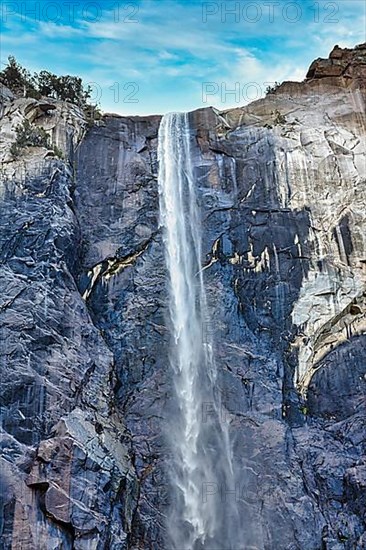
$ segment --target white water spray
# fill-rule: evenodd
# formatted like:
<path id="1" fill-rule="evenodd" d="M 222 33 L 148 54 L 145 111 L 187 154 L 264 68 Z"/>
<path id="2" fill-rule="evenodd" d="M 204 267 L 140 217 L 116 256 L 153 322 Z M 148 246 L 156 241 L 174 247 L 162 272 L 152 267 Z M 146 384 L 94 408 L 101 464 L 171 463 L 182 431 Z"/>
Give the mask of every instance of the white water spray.
<path id="1" fill-rule="evenodd" d="M 233 548 L 228 531 L 234 512 L 222 494 L 222 487 L 233 485 L 231 454 L 227 431 L 220 414 L 221 405 L 216 388 L 216 374 L 209 328 L 209 318 L 201 263 L 200 221 L 192 169 L 188 113 L 173 113 L 164 116 L 160 125 L 158 151 L 159 175 L 160 216 L 164 234 L 165 257 L 169 278 L 169 307 L 173 340 L 170 358 L 176 395 L 176 406 L 169 428 L 169 438 L 173 459 L 171 480 L 174 494 L 168 524 L 170 543 L 175 550 L 191 550 L 211 548 L 226 550 Z M 230 517 L 225 517 L 225 512 L 229 513 Z"/>

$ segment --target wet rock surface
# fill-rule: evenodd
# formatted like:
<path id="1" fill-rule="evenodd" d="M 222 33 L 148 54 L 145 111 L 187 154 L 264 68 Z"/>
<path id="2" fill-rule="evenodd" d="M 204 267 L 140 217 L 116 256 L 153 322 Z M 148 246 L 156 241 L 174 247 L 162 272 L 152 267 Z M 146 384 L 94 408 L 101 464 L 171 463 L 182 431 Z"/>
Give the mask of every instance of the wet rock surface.
<path id="1" fill-rule="evenodd" d="M 77 108 L 54 102 L 19 99 L 2 92 L 2 220 L 1 241 L 2 427 L 2 547 L 28 549 L 36 548 L 150 550 L 166 548 L 165 510 L 169 503 L 169 453 L 165 438 L 174 407 L 169 358 L 168 307 L 162 237 L 158 220 L 157 137 L 160 117 L 122 117 L 110 115 L 88 130 Z M 237 482 L 235 488 L 215 487 L 215 498 L 235 499 L 240 517 L 240 550 L 360 550 L 365 547 L 365 390 L 366 384 L 364 299 L 366 270 L 365 229 L 366 181 L 364 46 L 353 50 L 333 50 L 329 63 L 314 62 L 304 83 L 284 83 L 272 94 L 246 107 L 220 112 L 208 108 L 191 113 L 192 154 L 201 214 L 205 282 L 212 319 L 211 327 L 224 417 L 232 439 Z M 28 148 L 19 160 L 11 159 L 10 148 L 16 126 L 25 118 L 45 128 L 67 157 L 61 161 L 42 148 Z M 339 77 L 333 67 L 343 67 Z M 201 414 L 210 414 L 210 403 Z"/>

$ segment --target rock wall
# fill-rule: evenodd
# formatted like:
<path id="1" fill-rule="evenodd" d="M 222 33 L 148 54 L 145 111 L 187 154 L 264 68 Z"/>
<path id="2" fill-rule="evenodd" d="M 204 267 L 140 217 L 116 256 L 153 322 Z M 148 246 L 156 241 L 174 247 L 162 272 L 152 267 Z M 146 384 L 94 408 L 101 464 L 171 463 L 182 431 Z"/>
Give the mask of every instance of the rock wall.
<path id="1" fill-rule="evenodd" d="M 95 327 L 77 285 L 82 252 L 80 224 L 75 214 L 72 195 L 74 190 L 73 150 L 84 131 L 83 115 L 70 105 L 56 104 L 45 113 L 41 109 L 43 102 L 13 98 L 5 104 L 2 122 L 5 139 L 2 147 L 1 254 L 1 334 L 2 339 L 1 380 L 2 435 L 1 440 L 1 531 L 3 548 L 37 549 L 125 547 L 130 511 L 137 490 L 131 460 L 121 438 L 124 428 L 120 412 L 116 410 L 112 390 L 114 383 L 114 359 L 100 332 Z M 46 127 L 67 156 L 68 162 L 56 159 L 53 152 L 38 148 L 27 148 L 19 159 L 12 161 L 9 152 L 16 125 L 29 116 L 36 124 Z"/>
<path id="2" fill-rule="evenodd" d="M 2 435 L 2 537 L 4 549 L 85 549 L 156 550 L 166 548 L 164 512 L 169 503 L 169 456 L 164 433 L 173 408 L 168 353 L 166 274 L 159 226 L 156 147 L 160 117 L 123 117 L 108 115 L 90 129 L 76 107 L 56 102 L 14 98 L 6 89 L 2 95 L 2 229 L 1 233 Z M 222 500 L 235 499 L 241 520 L 238 529 L 241 550 L 359 550 L 365 547 L 366 434 L 365 293 L 366 156 L 365 95 L 366 44 L 351 50 L 334 49 L 329 60 L 315 60 L 304 83 L 283 83 L 277 90 L 247 107 L 220 112 L 202 108 L 189 115 L 195 145 L 192 152 L 202 218 L 204 273 L 213 322 L 212 329 L 224 415 L 233 443 L 237 484 L 235 493 L 222 494 Z M 9 153 L 16 125 L 25 118 L 46 129 L 64 153 L 65 160 L 56 159 L 53 152 L 31 147 L 16 161 Z"/>

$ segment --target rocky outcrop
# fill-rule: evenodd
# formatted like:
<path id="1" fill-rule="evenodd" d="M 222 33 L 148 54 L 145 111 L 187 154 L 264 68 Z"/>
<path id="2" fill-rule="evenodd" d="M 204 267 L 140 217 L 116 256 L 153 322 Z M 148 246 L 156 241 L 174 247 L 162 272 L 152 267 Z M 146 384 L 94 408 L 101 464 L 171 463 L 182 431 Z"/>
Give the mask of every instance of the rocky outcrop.
<path id="1" fill-rule="evenodd" d="M 158 215 L 157 138 L 160 117 L 123 117 L 108 115 L 90 129 L 76 107 L 50 100 L 17 99 L 4 90 L 1 125 L 5 139 L 0 151 L 3 177 L 1 250 L 2 312 L 2 526 L 3 548 L 52 548 L 154 550 L 165 548 L 165 512 L 169 502 L 169 453 L 164 438 L 173 408 L 168 353 L 166 274 Z M 234 498 L 241 518 L 243 548 L 297 550 L 361 550 L 365 545 L 365 310 L 365 178 L 365 45 L 350 50 L 335 48 L 326 63 L 316 60 L 303 83 L 284 83 L 272 94 L 243 108 L 227 110 L 201 109 L 189 115 L 195 144 L 192 155 L 202 217 L 204 270 L 224 417 L 232 439 L 237 487 L 222 499 Z M 66 158 L 57 160 L 52 151 L 31 147 L 15 161 L 10 152 L 16 126 L 26 118 L 45 129 Z"/>
<path id="2" fill-rule="evenodd" d="M 361 87 L 365 87 L 366 77 L 366 43 L 358 45 L 354 49 L 340 48 L 337 44 L 330 54 L 328 59 L 323 59 L 319 58 L 312 63 L 306 75 L 307 79 L 318 79 L 336 77 L 341 77 L 352 82 Z"/>

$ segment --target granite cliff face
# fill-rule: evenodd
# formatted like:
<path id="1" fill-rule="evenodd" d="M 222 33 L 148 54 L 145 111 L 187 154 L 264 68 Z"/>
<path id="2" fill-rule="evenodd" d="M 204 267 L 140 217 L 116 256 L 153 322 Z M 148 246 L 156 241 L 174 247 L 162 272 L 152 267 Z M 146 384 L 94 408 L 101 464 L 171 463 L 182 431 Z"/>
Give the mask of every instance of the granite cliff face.
<path id="1" fill-rule="evenodd" d="M 122 117 L 109 114 L 89 129 L 77 107 L 49 100 L 17 99 L 5 88 L 2 92 L 1 279 L 1 331 L 2 341 L 1 534 L 4 549 L 68 549 L 159 550 L 165 547 L 165 518 L 169 500 L 168 450 L 163 432 L 173 409 L 168 353 L 166 271 L 158 216 L 157 139 L 160 117 Z M 366 157 L 365 136 L 366 44 L 352 50 L 334 49 L 329 60 L 315 60 L 304 83 L 285 82 L 272 94 L 246 107 L 220 112 L 207 108 L 190 113 L 191 131 L 196 140 L 193 158 L 201 214 L 205 283 L 213 321 L 213 338 L 224 414 L 234 446 L 237 485 L 235 494 L 222 495 L 222 499 L 235 499 L 244 526 L 241 550 L 360 550 L 366 547 L 366 378 L 365 291 L 366 269 Z M 30 147 L 15 161 L 9 151 L 17 125 L 25 119 L 45 128 L 66 158 L 62 160 L 46 149 Z"/>

